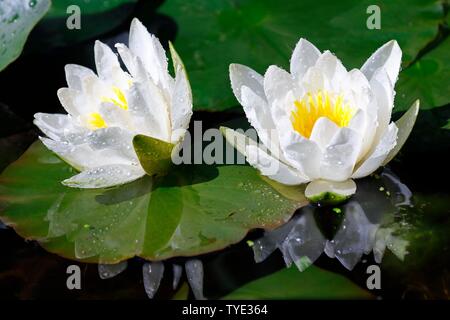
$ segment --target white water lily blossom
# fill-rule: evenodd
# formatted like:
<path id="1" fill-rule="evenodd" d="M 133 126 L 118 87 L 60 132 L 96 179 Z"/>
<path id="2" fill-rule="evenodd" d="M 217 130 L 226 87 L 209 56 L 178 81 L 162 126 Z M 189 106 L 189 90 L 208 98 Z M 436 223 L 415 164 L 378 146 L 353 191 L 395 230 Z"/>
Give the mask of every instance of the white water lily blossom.
<path id="1" fill-rule="evenodd" d="M 42 143 L 81 173 L 61 182 L 68 186 L 83 188 L 92 188 L 107 187 L 126 183 L 137 179 L 146 174 L 133 147 L 133 137 L 139 134 L 151 137 L 174 145 L 180 145 L 187 130 L 192 113 L 192 97 L 189 82 L 182 63 L 172 46 L 170 47 L 175 73 L 175 79 L 169 73 L 165 51 L 157 38 L 149 33 L 139 20 L 134 19 L 131 24 L 129 36 L 129 46 L 122 44 L 115 45 L 128 73 L 122 69 L 117 55 L 106 45 L 98 40 L 95 44 L 95 61 L 97 74 L 85 67 L 71 64 L 65 66 L 65 70 L 68 88 L 58 89 L 58 98 L 68 114 L 52 114 L 36 113 L 34 122 L 47 137 L 41 137 Z"/>
<path id="2" fill-rule="evenodd" d="M 243 136 L 229 129 L 224 129 L 225 136 L 240 151 L 246 155 L 247 161 L 264 175 L 278 182 L 288 185 L 296 185 L 308 183 L 305 193 L 310 200 L 318 200 L 325 196 L 340 199 L 348 197 L 356 191 L 356 185 L 353 180 L 367 176 L 392 159 L 402 146 L 411 130 L 418 112 L 419 104 L 417 100 L 411 109 L 397 122 L 401 127 L 390 121 L 395 95 L 394 86 L 399 73 L 402 53 L 396 41 L 390 41 L 378 49 L 364 64 L 361 69 L 346 70 L 339 59 L 329 51 L 321 52 L 312 44 L 304 39 L 300 39 L 292 55 L 290 63 L 290 73 L 274 65 L 270 66 L 263 76 L 246 66 L 235 64 L 230 65 L 230 75 L 233 92 L 243 108 L 250 123 L 256 130 L 262 145 L 243 143 Z"/>

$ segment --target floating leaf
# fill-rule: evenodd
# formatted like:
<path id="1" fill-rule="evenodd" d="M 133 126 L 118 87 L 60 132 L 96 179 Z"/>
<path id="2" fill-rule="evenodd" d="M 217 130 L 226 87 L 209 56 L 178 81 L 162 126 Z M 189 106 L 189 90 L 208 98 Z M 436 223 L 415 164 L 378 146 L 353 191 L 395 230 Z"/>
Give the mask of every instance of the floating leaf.
<path id="1" fill-rule="evenodd" d="M 50 0 L 32 0 L 26 1 L 8 0 L 0 1 L 0 71 L 13 61 L 18 58 L 22 50 L 30 32 L 39 20 L 43 17 L 50 7 Z"/>
<path id="2" fill-rule="evenodd" d="M 378 1 L 381 11 L 381 29 L 369 30 L 366 25 L 368 17 L 367 8 L 374 3 L 368 0 L 321 1 L 319 6 L 315 0 L 277 2 L 270 0 L 247 0 L 237 1 L 171 0 L 164 3 L 160 9 L 161 13 L 171 16 L 177 23 L 179 32 L 175 40 L 175 44 L 184 61 L 189 74 L 193 90 L 194 104 L 198 109 L 223 110 L 237 105 L 227 76 L 229 63 L 246 64 L 262 74 L 271 63 L 287 68 L 293 48 L 300 37 L 306 38 L 323 50 L 329 49 L 342 59 L 347 68 L 359 67 L 380 45 L 394 38 L 399 42 L 404 54 L 403 59 L 406 65 L 415 58 L 419 51 L 437 35 L 439 22 L 445 17 L 442 4 L 434 0 L 414 0 Z"/>
<path id="3" fill-rule="evenodd" d="M 236 300 L 285 299 L 367 299 L 372 298 L 370 294 L 349 280 L 342 276 L 319 268 L 311 265 L 306 271 L 301 272 L 294 266 L 293 266 L 265 277 L 258 279 L 247 284 L 226 296 L 222 299 L 231 300 Z"/>
<path id="4" fill-rule="evenodd" d="M 52 2 L 52 5 L 48 13 L 36 27 L 30 39 L 30 48 L 39 50 L 69 45 L 73 45 L 79 42 L 97 37 L 120 26 L 132 13 L 137 0 L 94 0 L 90 1 L 82 0 L 58 0 Z M 78 12 L 79 16 L 80 28 L 70 28 L 66 25 L 76 21 Z"/>
<path id="5" fill-rule="evenodd" d="M 82 190 L 63 186 L 60 182 L 74 174 L 74 170 L 43 146 L 40 142 L 35 142 L 21 158 L 7 168 L 0 177 L 0 204 L 2 220 L 13 227 L 24 238 L 38 240 L 45 249 L 65 257 L 89 262 L 116 263 L 136 255 L 151 260 L 160 260 L 176 256 L 192 256 L 221 249 L 242 239 L 251 228 L 264 228 L 271 229 L 287 221 L 298 207 L 307 204 L 301 192 L 298 199 L 287 199 L 262 179 L 253 167 L 236 165 L 218 166 L 195 165 L 189 166 L 173 166 L 168 175 L 160 178 L 145 177 L 129 184 L 114 188 Z"/>
<path id="6" fill-rule="evenodd" d="M 446 105 L 450 102 L 450 97 L 448 93 L 450 92 L 450 63 L 449 59 L 450 45 L 450 39 L 447 37 L 443 42 L 434 49 L 426 54 L 410 66 L 401 72 L 397 86 L 397 93 L 395 103 L 396 107 L 396 111 L 402 111 L 407 109 L 416 99 L 420 99 L 421 109 L 429 109 Z"/>

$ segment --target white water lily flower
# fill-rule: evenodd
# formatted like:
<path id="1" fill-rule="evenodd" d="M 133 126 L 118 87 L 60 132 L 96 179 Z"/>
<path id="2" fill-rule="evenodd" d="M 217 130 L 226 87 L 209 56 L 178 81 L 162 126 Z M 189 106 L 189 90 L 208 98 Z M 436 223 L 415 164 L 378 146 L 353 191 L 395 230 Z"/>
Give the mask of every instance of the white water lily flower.
<path id="1" fill-rule="evenodd" d="M 150 34 L 138 19 L 134 19 L 131 24 L 129 36 L 129 48 L 123 44 L 115 45 L 128 72 L 122 70 L 117 55 L 106 45 L 99 41 L 95 42 L 95 59 L 97 74 L 85 67 L 71 64 L 65 66 L 65 70 L 68 88 L 58 89 L 58 98 L 68 114 L 52 114 L 36 113 L 34 122 L 48 138 L 41 137 L 42 142 L 51 150 L 72 166 L 82 172 L 62 182 L 68 186 L 86 188 L 108 187 L 130 182 L 146 174 L 133 147 L 133 139 L 137 134 L 148 136 L 175 145 L 180 145 L 188 127 L 192 112 L 192 98 L 190 86 L 182 63 L 172 46 L 170 48 L 175 71 L 175 78 L 170 77 L 165 51 L 156 37 Z"/>
<path id="2" fill-rule="evenodd" d="M 402 53 L 396 41 L 390 41 L 377 50 L 364 64 L 361 69 L 346 70 L 341 61 L 328 51 L 322 53 L 312 44 L 304 39 L 300 39 L 293 53 L 290 63 L 290 73 L 274 65 L 270 66 L 263 76 L 248 67 L 237 64 L 230 65 L 230 75 L 233 92 L 243 107 L 250 124 L 256 129 L 263 148 L 255 143 L 244 145 L 243 137 L 229 129 L 225 129 L 226 138 L 246 155 L 247 161 L 264 175 L 283 184 L 292 185 L 308 183 L 305 194 L 312 200 L 318 200 L 325 196 L 333 197 L 337 200 L 348 197 L 356 191 L 356 185 L 352 179 L 365 177 L 392 159 L 402 146 L 411 130 L 418 112 L 418 100 L 398 123 L 403 123 L 401 128 L 390 121 L 394 100 L 394 85 L 398 76 Z M 276 170 L 269 170 L 275 166 Z"/>

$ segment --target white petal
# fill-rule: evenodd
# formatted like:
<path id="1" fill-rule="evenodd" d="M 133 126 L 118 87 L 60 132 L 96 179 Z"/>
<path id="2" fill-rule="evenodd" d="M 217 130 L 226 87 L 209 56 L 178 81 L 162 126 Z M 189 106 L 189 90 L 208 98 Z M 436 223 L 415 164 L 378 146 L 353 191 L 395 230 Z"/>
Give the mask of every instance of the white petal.
<path id="1" fill-rule="evenodd" d="M 89 111 L 92 112 L 98 112 L 98 107 L 103 101 L 104 97 L 108 97 L 112 95 L 112 88 L 102 81 L 95 75 L 93 76 L 88 76 L 83 78 L 82 85 L 82 92 L 91 108 Z"/>
<path id="2" fill-rule="evenodd" d="M 367 112 L 367 108 L 372 98 L 372 93 L 369 81 L 361 71 L 357 69 L 353 69 L 347 73 L 344 79 L 340 83 L 338 92 L 342 92 L 345 96 L 346 99 L 350 101 L 352 105 Z"/>
<path id="3" fill-rule="evenodd" d="M 137 57 L 126 45 L 119 43 L 115 45 L 115 46 L 118 51 L 120 56 L 128 71 L 134 78 L 137 78 Z"/>
<path id="4" fill-rule="evenodd" d="M 66 142 L 55 141 L 51 139 L 40 137 L 40 139 L 46 147 L 55 153 L 66 162 L 73 167 L 78 170 L 83 170 L 89 166 L 94 163 L 94 159 L 90 156 L 91 150 L 87 145 L 77 146 L 72 145 Z"/>
<path id="5" fill-rule="evenodd" d="M 325 117 L 320 117 L 315 123 L 312 131 L 310 136 L 310 140 L 314 141 L 323 149 L 325 149 L 331 141 L 331 140 L 337 132 L 339 128 L 334 122 Z"/>
<path id="6" fill-rule="evenodd" d="M 164 141 L 170 142 L 171 131 L 169 117 L 168 107 L 167 102 L 158 87 L 150 81 L 145 82 L 147 83 L 134 82 L 126 96 L 128 102 L 130 115 L 133 117 L 133 122 L 139 133 L 148 135 Z"/>
<path id="7" fill-rule="evenodd" d="M 62 143 L 71 144 L 81 144 L 86 142 L 85 138 L 90 131 L 90 130 L 82 126 L 79 126 L 69 115 L 37 113 L 35 116 L 34 124 L 49 138 Z"/>
<path id="8" fill-rule="evenodd" d="M 320 57 L 321 53 L 315 46 L 305 39 L 300 39 L 295 48 L 291 57 L 290 64 L 290 72 L 296 79 L 301 79 L 310 67 L 314 65 L 319 57 Z"/>
<path id="9" fill-rule="evenodd" d="M 263 84 L 264 79 L 261 75 L 252 69 L 246 66 L 238 64 L 230 64 L 229 69 L 231 84 L 233 92 L 238 101 L 242 104 L 241 93 L 242 86 L 245 86 L 249 88 L 256 94 L 262 98 L 260 99 L 265 99 Z"/>
<path id="10" fill-rule="evenodd" d="M 65 66 L 65 70 L 66 80 L 69 87 L 70 88 L 80 91 L 82 91 L 82 87 L 83 79 L 86 77 L 91 76 L 95 76 L 94 72 L 90 69 L 79 65 L 73 64 L 68 64 L 66 65 Z"/>
<path id="11" fill-rule="evenodd" d="M 244 155 L 249 163 L 260 171 L 264 175 L 272 179 L 284 184 L 294 185 L 303 183 L 309 181 L 307 177 L 306 177 L 300 172 L 279 160 L 273 155 L 269 155 L 268 153 L 258 146 L 256 142 L 248 136 L 231 129 L 224 127 L 220 127 L 221 132 L 229 144 L 237 149 L 240 153 Z"/>
<path id="12" fill-rule="evenodd" d="M 303 89 L 304 92 L 316 92 L 320 90 L 324 90 L 327 83 L 327 81 L 322 71 L 318 68 L 314 66 L 310 67 L 304 76 L 300 84 L 300 85 Z"/>
<path id="13" fill-rule="evenodd" d="M 366 76 L 369 81 L 373 76 L 376 70 L 380 68 L 384 68 L 385 69 L 392 84 L 395 84 L 398 76 L 401 62 L 402 52 L 398 44 L 395 40 L 391 40 L 375 51 L 371 56 L 364 64 L 361 69 L 361 70 Z"/>
<path id="14" fill-rule="evenodd" d="M 129 158 L 131 162 L 132 161 L 136 161 L 137 159 L 136 155 L 132 146 L 132 140 L 134 135 L 132 133 L 122 129 L 118 127 L 110 127 L 106 128 L 102 128 L 91 132 L 86 138 L 89 145 L 93 150 L 111 149 L 116 151 L 125 158 Z"/>
<path id="15" fill-rule="evenodd" d="M 133 181 L 145 175 L 145 173 L 139 166 L 123 165 L 118 164 L 116 165 L 106 165 L 86 170 L 62 182 L 65 185 L 70 187 L 85 188 L 104 188 L 119 185 Z"/>
<path id="16" fill-rule="evenodd" d="M 398 129 L 394 123 L 391 123 L 373 152 L 370 155 L 355 171 L 352 175 L 352 178 L 361 178 L 366 176 L 372 173 L 381 166 L 384 161 L 389 153 L 396 145 L 397 135 Z"/>
<path id="17" fill-rule="evenodd" d="M 168 75 L 168 66 L 166 54 L 164 49 L 157 38 L 149 33 L 144 25 L 135 17 L 131 23 L 129 39 L 129 48 L 134 54 L 140 58 L 156 85 L 161 85 L 163 88 L 168 89 L 168 83 L 167 79 Z"/>
<path id="18" fill-rule="evenodd" d="M 349 122 L 348 128 L 349 128 L 358 133 L 362 140 L 361 143 L 361 147 L 356 162 L 360 161 L 367 153 L 371 148 L 377 124 L 376 119 L 370 117 L 366 111 L 359 109 Z"/>
<path id="19" fill-rule="evenodd" d="M 107 148 L 100 150 L 93 150 L 87 143 L 75 145 L 65 141 L 56 141 L 40 137 L 41 140 L 47 148 L 55 153 L 65 161 L 78 170 L 83 170 L 101 165 L 118 164 L 124 164 L 129 165 L 132 163 L 129 156 L 126 156 L 121 152 L 114 149 Z"/>
<path id="20" fill-rule="evenodd" d="M 346 180 L 341 182 L 325 180 L 314 180 L 308 184 L 305 190 L 305 196 L 309 199 L 313 199 L 322 195 L 326 193 L 332 193 L 340 196 L 347 197 L 353 195 L 356 191 L 356 183 L 351 179 Z"/>
<path id="21" fill-rule="evenodd" d="M 243 86 L 241 98 L 244 111 L 249 122 L 256 130 L 263 144 L 273 152 L 277 152 L 279 149 L 278 137 L 275 131 L 275 126 L 272 119 L 267 102 L 253 92 L 250 88 Z"/>
<path id="22" fill-rule="evenodd" d="M 352 105 L 359 109 L 350 121 L 349 128 L 350 128 L 356 131 L 361 135 L 363 140 L 360 154 L 358 157 L 358 161 L 365 156 L 370 149 L 378 126 L 377 119 L 378 107 L 377 100 L 372 91 L 370 84 L 364 74 L 360 70 L 354 69 L 348 72 L 346 79 L 342 83 L 341 90 L 344 94 L 345 98 Z"/>
<path id="23" fill-rule="evenodd" d="M 191 89 L 187 74 L 183 62 L 170 41 L 169 46 L 175 73 L 175 80 L 171 97 L 170 111 L 170 115 L 172 131 L 172 138 L 171 136 L 172 143 L 176 143 L 183 137 L 189 125 L 192 114 L 193 114 L 192 95 Z"/>
<path id="24" fill-rule="evenodd" d="M 57 91 L 57 95 L 59 99 L 61 104 L 68 113 L 73 116 L 76 117 L 89 112 L 89 105 L 87 100 L 81 92 L 71 88 L 61 88 Z"/>
<path id="25" fill-rule="evenodd" d="M 272 104 L 270 109 L 273 121 L 276 128 L 275 133 L 278 134 L 278 138 L 281 152 L 280 151 L 279 159 L 295 168 L 311 179 L 319 178 L 319 163 L 321 155 L 321 151 L 316 142 L 304 138 L 297 132 L 293 128 L 291 120 L 291 112 L 295 106 L 294 104 L 295 98 L 292 92 L 289 92 L 284 99 L 277 100 Z"/>
<path id="26" fill-rule="evenodd" d="M 378 126 L 375 133 L 372 144 L 376 145 L 381 138 L 385 132 L 389 124 L 391 116 L 393 106 L 394 98 L 394 93 L 392 84 L 389 79 L 388 75 L 384 69 L 380 69 L 375 72 L 370 82 L 371 87 L 374 97 L 376 101 L 377 111 L 377 120 Z"/>
<path id="27" fill-rule="evenodd" d="M 96 40 L 94 48 L 95 58 L 95 62 L 97 71 L 99 78 L 106 82 L 111 84 L 120 88 L 127 88 L 129 79 L 126 75 L 121 68 L 116 54 L 112 51 L 110 47 L 100 41 Z"/>
<path id="28" fill-rule="evenodd" d="M 320 173 L 322 179 L 336 181 L 343 181 L 348 179 L 351 175 L 359 153 L 361 145 L 361 138 L 358 133 L 348 128 L 344 127 L 339 129 L 339 130 L 334 137 L 325 151 L 321 162 Z"/>
<path id="29" fill-rule="evenodd" d="M 348 125 L 349 128 L 357 132 L 362 135 L 364 133 L 366 121 L 366 116 L 367 118 L 365 111 L 361 109 L 359 109 L 355 114 L 350 121 Z"/>
<path id="30" fill-rule="evenodd" d="M 288 127 L 288 126 L 292 126 L 289 122 L 286 126 L 284 131 L 280 137 L 280 144 L 282 152 L 289 164 L 306 176 L 311 180 L 318 178 L 320 174 L 320 161 L 322 153 L 317 143 L 313 141 L 304 138 L 299 134 Z"/>
<path id="31" fill-rule="evenodd" d="M 293 80 L 290 74 L 286 71 L 276 66 L 272 65 L 267 70 L 264 76 L 264 91 L 266 96 L 269 103 L 272 103 L 276 100 L 280 100 L 284 99 L 289 92 L 293 90 Z"/>
<path id="32" fill-rule="evenodd" d="M 261 174 L 268 177 L 273 180 L 286 185 L 296 185 L 304 183 L 310 181 L 299 172 L 292 168 L 284 164 L 278 160 L 268 154 L 263 150 L 254 145 L 250 145 L 246 147 L 246 156 L 248 163 L 259 170 Z"/>
<path id="33" fill-rule="evenodd" d="M 113 52 L 110 47 L 96 39 L 94 47 L 95 61 L 97 73 L 99 77 L 103 80 L 111 80 L 112 76 L 112 68 L 120 68 L 120 65 L 118 61 L 117 57 Z"/>
<path id="34" fill-rule="evenodd" d="M 119 107 L 115 104 L 110 102 L 102 102 L 99 108 L 98 112 L 104 120 L 109 127 L 120 127 L 125 128 L 130 130 L 135 129 L 131 121 L 130 112 Z"/>
<path id="35" fill-rule="evenodd" d="M 171 120 L 172 131 L 180 129 L 187 129 L 192 115 L 192 95 L 190 85 L 185 71 L 180 66 L 176 72 L 175 83 L 172 96 L 170 108 Z"/>
<path id="36" fill-rule="evenodd" d="M 324 88 L 322 89 L 333 91 L 338 91 L 341 83 L 347 75 L 347 71 L 339 59 L 329 51 L 325 51 L 319 58 L 314 67 L 321 71 L 324 79 Z"/>
<path id="37" fill-rule="evenodd" d="M 390 151 L 383 163 L 384 166 L 395 157 L 402 147 L 406 141 L 410 134 L 414 125 L 419 111 L 419 107 L 420 103 L 419 100 L 416 100 L 407 112 L 398 120 L 395 123 L 398 129 L 397 140 L 395 147 Z"/>
<path id="38" fill-rule="evenodd" d="M 37 113 L 33 116 L 35 117 L 34 123 L 37 127 L 51 139 L 60 140 L 64 137 L 65 130 L 72 128 L 73 126 L 70 116 L 63 114 L 53 114 L 41 113 Z"/>

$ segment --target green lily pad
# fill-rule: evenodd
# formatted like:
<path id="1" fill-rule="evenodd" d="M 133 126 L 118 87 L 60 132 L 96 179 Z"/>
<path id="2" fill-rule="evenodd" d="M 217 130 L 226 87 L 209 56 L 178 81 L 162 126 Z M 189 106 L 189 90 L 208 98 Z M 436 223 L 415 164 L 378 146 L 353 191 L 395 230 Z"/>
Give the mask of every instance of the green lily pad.
<path id="1" fill-rule="evenodd" d="M 223 110 L 238 105 L 231 91 L 228 76 L 228 67 L 230 63 L 246 64 L 262 74 L 271 63 L 287 69 L 292 51 L 300 37 L 310 40 L 321 50 L 329 49 L 342 59 L 347 68 L 360 67 L 367 58 L 382 44 L 392 39 L 397 39 L 403 51 L 404 67 L 417 56 L 418 52 L 438 34 L 438 25 L 445 16 L 442 4 L 434 0 L 414 0 L 378 1 L 381 11 L 381 30 L 370 30 L 365 26 L 369 16 L 366 12 L 368 7 L 374 1 L 366 0 L 321 1 L 319 6 L 315 0 L 291 1 L 281 3 L 269 0 L 216 1 L 190 0 L 192 1 L 172 0 L 164 3 L 160 9 L 161 13 L 171 16 L 178 24 L 179 32 L 175 40 L 175 44 L 185 63 L 190 76 L 195 105 L 198 109 Z M 407 94 L 414 95 L 414 91 Z"/>
<path id="2" fill-rule="evenodd" d="M 373 298 L 368 291 L 364 290 L 343 276 L 312 266 L 301 272 L 294 266 L 292 266 L 265 277 L 253 281 L 245 285 L 224 297 L 223 299 L 230 300 L 290 299 L 368 299 Z"/>
<path id="3" fill-rule="evenodd" d="M 22 51 L 25 43 L 29 34 L 38 21 L 43 17 L 50 7 L 50 0 L 31 0 L 27 1 L 0 1 L 0 71 L 2 70 L 13 61 L 18 58 Z"/>
<path id="4" fill-rule="evenodd" d="M 30 49 L 35 50 L 39 50 L 70 45 L 95 38 L 118 27 L 128 19 L 132 13 L 137 0 L 95 0 L 91 1 L 81 0 L 57 0 L 52 2 L 52 5 L 48 13 L 36 27 L 30 39 Z M 70 17 L 77 12 L 68 7 L 78 6 L 80 14 L 80 28 L 69 29 L 67 26 L 68 18 L 70 23 L 72 21 Z"/>
<path id="5" fill-rule="evenodd" d="M 429 109 L 446 105 L 450 102 L 450 63 L 449 59 L 450 45 L 450 39 L 447 37 L 443 42 L 434 49 L 426 54 L 406 69 L 401 72 L 397 86 L 396 105 L 396 111 L 404 111 L 411 105 L 414 100 L 420 99 L 421 109 Z"/>
<path id="6" fill-rule="evenodd" d="M 60 182 L 74 174 L 75 170 L 62 161 L 39 142 L 35 142 L 24 155 L 6 169 L 0 177 L 0 215 L 2 220 L 13 228 L 24 238 L 38 240 L 43 247 L 49 251 L 68 258 L 89 262 L 114 263 L 136 256 L 151 260 L 159 260 L 177 256 L 192 256 L 221 249 L 240 240 L 253 228 L 273 228 L 287 221 L 296 209 L 307 203 L 301 192 L 296 192 L 300 197 L 294 200 L 286 198 L 263 180 L 252 167 L 235 165 L 219 166 L 173 166 L 168 175 L 158 179 L 147 176 L 132 183 L 114 188 L 82 190 L 63 186 Z M 292 187 L 299 190 L 303 187 Z"/>

